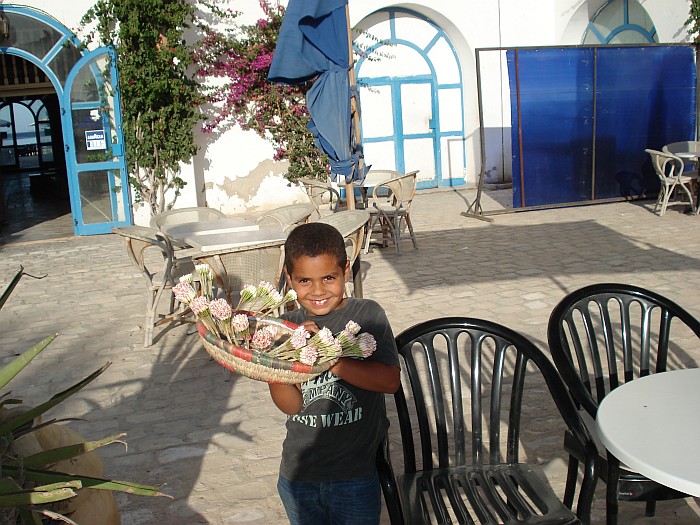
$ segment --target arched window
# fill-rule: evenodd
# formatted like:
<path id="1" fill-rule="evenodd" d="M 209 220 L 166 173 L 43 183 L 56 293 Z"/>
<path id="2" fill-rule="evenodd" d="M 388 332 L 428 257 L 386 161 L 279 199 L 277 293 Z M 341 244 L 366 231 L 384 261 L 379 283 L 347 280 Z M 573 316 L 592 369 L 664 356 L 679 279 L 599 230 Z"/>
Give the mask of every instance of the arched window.
<path id="1" fill-rule="evenodd" d="M 645 9 L 635 0 L 610 0 L 601 7 L 588 25 L 583 38 L 583 44 L 635 44 L 658 43 L 658 36 L 653 23 Z"/>

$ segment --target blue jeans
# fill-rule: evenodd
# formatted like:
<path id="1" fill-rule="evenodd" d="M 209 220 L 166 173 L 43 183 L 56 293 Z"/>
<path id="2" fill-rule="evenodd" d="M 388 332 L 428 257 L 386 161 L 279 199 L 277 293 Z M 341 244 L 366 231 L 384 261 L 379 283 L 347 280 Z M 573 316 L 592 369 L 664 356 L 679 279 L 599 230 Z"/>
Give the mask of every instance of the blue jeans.
<path id="1" fill-rule="evenodd" d="M 381 507 L 381 489 L 376 471 L 360 478 L 322 482 L 309 482 L 293 481 L 280 476 L 278 482 L 278 491 L 291 525 L 378 525 L 380 521 Z"/>

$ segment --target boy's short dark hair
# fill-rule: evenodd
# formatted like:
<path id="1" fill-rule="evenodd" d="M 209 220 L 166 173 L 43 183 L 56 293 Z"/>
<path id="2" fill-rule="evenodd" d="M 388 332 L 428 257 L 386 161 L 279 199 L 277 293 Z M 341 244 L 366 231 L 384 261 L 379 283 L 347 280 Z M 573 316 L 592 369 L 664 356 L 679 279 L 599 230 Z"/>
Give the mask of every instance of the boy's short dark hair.
<path id="1" fill-rule="evenodd" d="M 322 255 L 330 255 L 335 258 L 341 268 L 345 268 L 348 259 L 344 239 L 336 228 L 328 224 L 316 222 L 299 225 L 291 231 L 285 242 L 285 267 L 287 272 L 291 274 L 294 262 L 302 256 L 315 257 Z"/>

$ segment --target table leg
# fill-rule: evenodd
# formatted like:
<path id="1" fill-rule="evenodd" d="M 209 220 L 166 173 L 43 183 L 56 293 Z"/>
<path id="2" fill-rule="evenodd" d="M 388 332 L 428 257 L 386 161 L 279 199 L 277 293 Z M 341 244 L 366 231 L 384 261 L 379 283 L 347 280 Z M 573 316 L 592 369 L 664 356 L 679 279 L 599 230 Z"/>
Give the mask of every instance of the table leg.
<path id="1" fill-rule="evenodd" d="M 353 291 L 354 297 L 359 298 L 363 298 L 363 288 L 361 274 L 361 257 L 359 253 L 352 266 Z"/>

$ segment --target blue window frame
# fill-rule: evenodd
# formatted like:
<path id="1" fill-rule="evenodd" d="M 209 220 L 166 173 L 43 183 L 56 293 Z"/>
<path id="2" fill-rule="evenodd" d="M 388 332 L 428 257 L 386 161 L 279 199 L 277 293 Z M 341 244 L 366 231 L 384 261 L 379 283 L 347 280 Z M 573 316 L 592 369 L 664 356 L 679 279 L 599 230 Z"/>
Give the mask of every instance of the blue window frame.
<path id="1" fill-rule="evenodd" d="M 635 0 L 610 0 L 596 12 L 588 25 L 583 37 L 582 44 L 635 44 L 658 43 L 658 36 L 653 22 L 644 8 Z"/>

